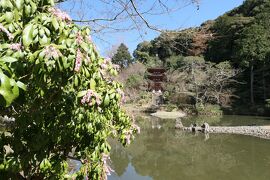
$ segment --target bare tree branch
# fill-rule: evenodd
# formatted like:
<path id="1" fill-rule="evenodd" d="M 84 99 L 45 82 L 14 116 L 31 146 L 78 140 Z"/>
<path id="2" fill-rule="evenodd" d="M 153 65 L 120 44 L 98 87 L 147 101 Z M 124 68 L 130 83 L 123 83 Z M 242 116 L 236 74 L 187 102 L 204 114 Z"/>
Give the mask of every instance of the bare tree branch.
<path id="1" fill-rule="evenodd" d="M 118 17 L 124 12 L 125 12 L 125 9 L 122 10 L 122 11 L 117 14 L 112 18 L 99 18 L 87 20 L 78 20 L 74 19 L 71 21 L 76 22 L 83 22 L 81 23 L 89 22 L 104 21 L 113 21 L 117 20 Z"/>
<path id="2" fill-rule="evenodd" d="M 132 5 L 132 6 L 139 17 L 141 18 L 148 28 L 159 32 L 163 32 L 163 31 L 149 24 L 149 23 L 142 15 L 138 10 L 133 0 L 130 0 L 130 1 Z"/>

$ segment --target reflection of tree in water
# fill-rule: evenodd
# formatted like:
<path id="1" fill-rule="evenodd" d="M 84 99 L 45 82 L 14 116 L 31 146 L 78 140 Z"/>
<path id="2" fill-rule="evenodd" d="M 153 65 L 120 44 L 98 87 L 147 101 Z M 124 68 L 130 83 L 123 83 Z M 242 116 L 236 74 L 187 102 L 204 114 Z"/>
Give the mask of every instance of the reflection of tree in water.
<path id="1" fill-rule="evenodd" d="M 187 117 L 183 119 L 183 123 L 185 126 L 189 126 L 191 124 L 195 123 L 199 125 L 201 125 L 206 122 L 207 123 L 211 126 L 218 125 L 220 124 L 222 117 L 223 116 L 214 116 L 210 117 L 206 116 L 196 116 L 192 117 Z"/>
<path id="2" fill-rule="evenodd" d="M 126 150 L 131 158 L 131 162 L 138 174 L 145 176 L 153 177 L 154 180 L 162 180 L 167 179 L 171 180 L 182 179 L 187 179 L 191 180 L 196 179 L 218 180 L 237 179 L 264 179 L 259 177 L 270 177 L 270 164 L 266 162 L 265 157 L 268 153 L 264 150 L 270 149 L 270 144 L 267 140 L 266 143 L 261 140 L 243 136 L 219 135 L 211 134 L 209 141 L 204 141 L 204 135 L 202 134 L 193 135 L 192 133 L 179 132 L 179 130 L 174 130 L 174 121 L 160 121 L 161 129 L 152 129 L 152 123 L 145 124 L 147 128 L 143 128 L 142 133 L 138 136 L 133 144 Z M 249 158 L 254 156 L 258 157 L 255 159 Z M 254 169 L 256 166 L 259 170 Z M 127 166 L 127 162 L 124 164 Z"/>
<path id="3" fill-rule="evenodd" d="M 111 140 L 110 143 L 112 147 L 111 154 L 110 158 L 111 158 L 112 163 L 112 167 L 115 172 L 118 176 L 122 176 L 124 173 L 129 163 L 128 153 L 127 152 L 121 144 L 115 140 Z"/>
<path id="4" fill-rule="evenodd" d="M 196 123 L 200 125 L 206 122 L 211 126 L 219 126 L 217 125 L 224 126 L 233 126 L 248 125 L 252 124 L 263 125 L 267 125 L 270 123 L 269 119 L 268 119 L 264 117 L 246 116 L 227 115 L 223 115 L 225 116 L 216 116 L 210 117 L 206 116 L 202 116 L 186 117 L 182 119 L 183 124 L 186 126 L 188 126 L 193 123 Z"/>

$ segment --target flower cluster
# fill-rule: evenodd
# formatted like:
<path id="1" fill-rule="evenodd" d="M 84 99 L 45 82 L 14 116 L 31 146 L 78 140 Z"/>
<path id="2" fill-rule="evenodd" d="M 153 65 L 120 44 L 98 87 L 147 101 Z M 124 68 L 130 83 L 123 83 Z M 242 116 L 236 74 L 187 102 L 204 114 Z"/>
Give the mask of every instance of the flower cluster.
<path id="1" fill-rule="evenodd" d="M 0 22 L 0 31 L 1 31 L 7 34 L 9 40 L 13 40 L 14 38 L 14 36 L 3 26 Z"/>
<path id="2" fill-rule="evenodd" d="M 109 166 L 107 161 L 110 160 L 110 157 L 107 155 L 103 153 L 102 156 L 103 167 L 104 177 L 105 175 L 104 180 L 107 180 L 107 175 L 111 175 L 112 174 L 110 173 L 115 171 Z"/>
<path id="3" fill-rule="evenodd" d="M 119 93 L 121 96 L 121 102 L 124 103 L 126 102 L 126 98 L 124 93 L 121 89 L 117 88 L 116 90 L 118 94 Z"/>
<path id="4" fill-rule="evenodd" d="M 79 72 L 82 65 L 82 63 L 83 55 L 79 49 L 78 49 L 76 54 L 76 58 L 74 71 L 77 72 Z"/>
<path id="5" fill-rule="evenodd" d="M 46 58 L 49 59 L 52 57 L 55 59 L 59 57 L 60 56 L 62 56 L 61 52 L 51 45 L 47 46 L 46 46 L 44 51 L 45 55 Z"/>
<path id="6" fill-rule="evenodd" d="M 22 49 L 22 45 L 19 43 L 12 43 L 14 44 L 10 44 L 10 48 L 11 50 L 20 51 Z"/>
<path id="7" fill-rule="evenodd" d="M 133 136 L 134 129 L 139 135 L 141 131 L 140 132 L 140 127 L 133 122 L 132 126 L 131 124 L 131 129 L 127 131 L 123 134 L 125 134 L 125 140 L 126 144 L 130 145 L 129 144 L 131 143 L 131 139 L 134 139 L 134 134 Z"/>
<path id="8" fill-rule="evenodd" d="M 65 12 L 64 12 L 57 8 L 49 8 L 49 12 L 51 13 L 59 19 L 65 21 L 69 22 L 72 21 L 72 20 L 69 15 Z"/>
<path id="9" fill-rule="evenodd" d="M 133 137 L 132 133 L 133 134 L 132 128 L 131 130 L 128 130 L 125 134 L 125 141 L 127 145 L 128 143 L 128 146 L 131 142 L 131 140 Z"/>
<path id="10" fill-rule="evenodd" d="M 111 64 L 111 59 L 109 58 L 105 58 L 102 64 L 101 65 L 102 70 L 103 69 L 107 69 L 109 67 L 107 66 Z"/>
<path id="11" fill-rule="evenodd" d="M 85 94 L 81 100 L 82 105 L 83 104 L 86 104 L 90 106 L 93 106 L 94 104 L 92 101 L 92 97 L 94 98 L 97 105 L 100 105 L 101 103 L 101 99 L 99 94 L 90 89 L 89 89 L 86 94 Z"/>
<path id="12" fill-rule="evenodd" d="M 80 30 L 76 35 L 76 42 L 77 44 L 81 44 L 83 41 L 83 35 L 82 37 Z"/>

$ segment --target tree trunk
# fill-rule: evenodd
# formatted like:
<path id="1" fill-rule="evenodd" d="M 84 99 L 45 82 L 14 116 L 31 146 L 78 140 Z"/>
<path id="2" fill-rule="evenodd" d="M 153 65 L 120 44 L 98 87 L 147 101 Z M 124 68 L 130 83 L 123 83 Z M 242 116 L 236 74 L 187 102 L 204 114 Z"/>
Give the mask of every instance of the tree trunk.
<path id="1" fill-rule="evenodd" d="M 195 88 L 196 100 L 196 106 L 199 102 L 199 98 L 198 91 L 197 83 L 195 78 L 194 69 L 194 64 L 192 61 L 191 68 L 191 73 Z"/>
<path id="2" fill-rule="evenodd" d="M 262 76 L 263 80 L 262 78 L 263 82 L 263 93 L 264 103 L 266 100 L 266 90 L 265 77 L 265 63 L 263 63 L 263 70 L 262 74 L 263 78 Z"/>
<path id="3" fill-rule="evenodd" d="M 253 59 L 250 63 L 250 99 L 251 105 L 254 105 L 254 72 Z"/>

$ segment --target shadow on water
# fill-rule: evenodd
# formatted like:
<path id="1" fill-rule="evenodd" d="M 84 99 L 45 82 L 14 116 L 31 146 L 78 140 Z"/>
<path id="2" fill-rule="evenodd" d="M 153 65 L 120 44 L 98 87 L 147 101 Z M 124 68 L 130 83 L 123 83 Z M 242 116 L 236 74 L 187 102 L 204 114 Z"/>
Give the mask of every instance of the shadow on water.
<path id="1" fill-rule="evenodd" d="M 186 180 L 253 180 L 268 180 L 270 176 L 270 157 L 269 153 L 270 145 L 270 141 L 252 137 L 237 135 L 231 135 L 211 134 L 209 139 L 205 138 L 204 134 L 194 134 L 177 130 L 174 129 L 174 121 L 170 120 L 163 120 L 151 118 L 151 119 L 139 122 L 142 128 L 142 133 L 136 137 L 135 141 L 127 148 L 123 148 L 119 143 L 114 140 L 111 141 L 112 150 L 111 154 L 112 166 L 116 172 L 109 176 L 109 180 L 122 180 L 127 179 L 131 180 L 135 179 L 150 180 L 177 180 L 181 179 Z M 221 118 L 209 121 L 210 124 L 227 125 L 242 125 L 246 123 L 254 122 L 254 117 L 232 116 L 226 116 Z M 203 120 L 194 118 L 183 120 L 183 124 Z M 270 121 L 263 119 L 256 119 L 256 124 L 264 124 Z M 236 119 L 239 123 L 234 122 Z"/>

